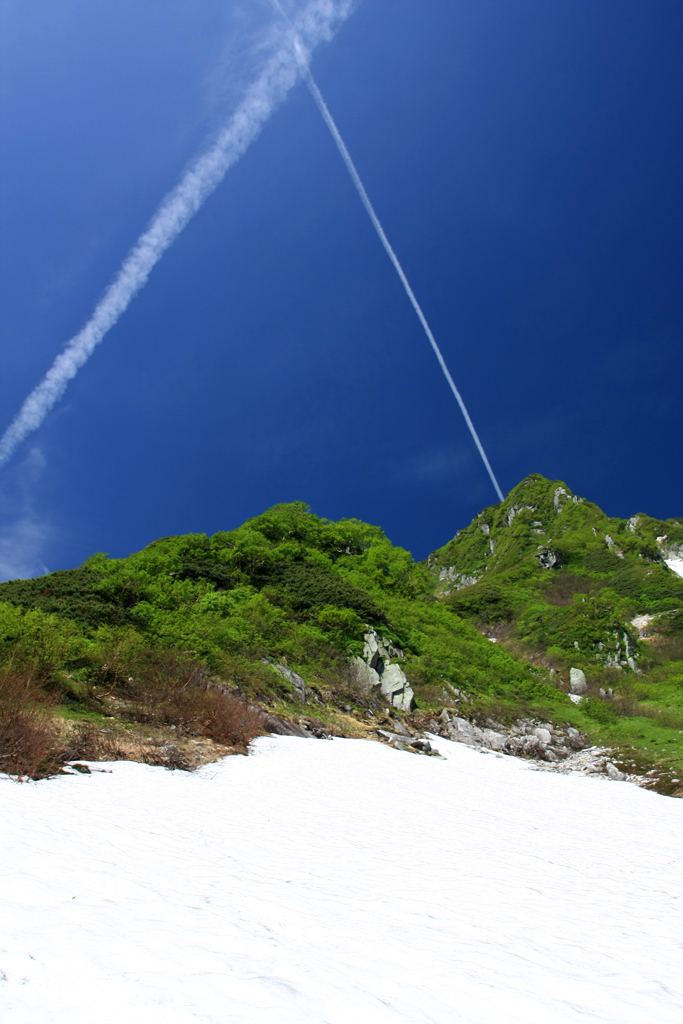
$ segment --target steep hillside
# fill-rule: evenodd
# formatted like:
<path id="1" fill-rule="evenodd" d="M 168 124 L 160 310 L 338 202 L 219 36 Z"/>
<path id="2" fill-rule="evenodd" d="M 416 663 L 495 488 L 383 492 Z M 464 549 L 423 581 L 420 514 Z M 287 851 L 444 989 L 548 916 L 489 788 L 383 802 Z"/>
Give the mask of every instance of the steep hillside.
<path id="1" fill-rule="evenodd" d="M 365 735 L 390 713 L 437 709 L 461 687 L 480 701 L 480 711 L 500 705 L 514 715 L 536 710 L 545 717 L 575 710 L 551 682 L 514 654 L 490 644 L 474 626 L 432 598 L 430 572 L 415 563 L 408 552 L 391 544 L 380 529 L 351 519 L 334 523 L 316 517 L 301 503 L 278 506 L 229 533 L 164 538 L 123 560 L 95 554 L 81 568 L 0 585 L 0 653 L 14 703 L 30 690 L 32 707 L 47 693 L 58 716 L 102 728 L 108 721 L 129 729 L 110 738 L 117 750 L 130 745 L 131 728 L 160 729 L 158 743 L 176 748 L 181 737 L 203 737 L 221 745 L 246 743 L 247 732 L 224 728 L 228 698 L 247 700 L 295 723 L 348 735 Z"/>
<path id="2" fill-rule="evenodd" d="M 661 789 L 677 791 L 676 757 L 682 756 L 683 690 L 680 635 L 683 582 L 665 563 L 680 556 L 683 527 L 638 516 L 627 522 L 607 519 L 597 507 L 572 495 L 568 487 L 533 476 L 519 485 L 502 505 L 488 509 L 425 564 L 416 564 L 408 552 L 392 545 L 380 529 L 355 520 L 325 521 L 301 503 L 276 506 L 233 531 L 163 538 L 125 559 L 94 555 L 80 568 L 0 585 L 0 768 L 33 775 L 49 772 L 61 758 L 131 757 L 184 768 L 241 749 L 261 730 L 399 738 L 402 730 L 441 729 L 466 742 L 502 742 L 500 729 L 515 737 L 504 749 L 557 760 L 584 741 L 609 743 L 632 769 L 655 770 Z M 585 694 L 569 693 L 571 668 L 575 682 L 585 672 Z"/>
<path id="3" fill-rule="evenodd" d="M 581 712 L 594 721 L 593 736 L 636 746 L 640 754 L 674 769 L 682 754 L 679 729 L 683 728 L 683 577 L 683 523 L 675 519 L 660 521 L 641 513 L 626 520 L 607 517 L 598 506 L 574 494 L 566 484 L 533 474 L 520 483 L 502 503 L 483 510 L 473 522 L 427 560 L 437 598 L 488 636 L 545 670 L 560 688 L 569 692 L 574 667 L 574 699 L 581 697 Z M 584 673 L 587 689 L 583 687 L 578 670 Z"/>

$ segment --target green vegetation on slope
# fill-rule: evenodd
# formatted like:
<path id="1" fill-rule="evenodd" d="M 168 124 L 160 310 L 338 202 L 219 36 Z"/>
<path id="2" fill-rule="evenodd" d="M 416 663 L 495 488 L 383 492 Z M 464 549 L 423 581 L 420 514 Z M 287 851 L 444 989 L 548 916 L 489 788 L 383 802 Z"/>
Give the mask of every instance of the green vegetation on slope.
<path id="1" fill-rule="evenodd" d="M 660 521 L 641 513 L 628 520 L 607 517 L 597 506 L 573 494 L 566 484 L 533 474 L 516 487 L 503 503 L 485 509 L 446 546 L 432 554 L 427 561 L 437 597 L 455 612 L 553 676 L 558 686 L 567 690 L 569 667 L 584 669 L 590 690 L 579 707 L 584 729 L 597 741 L 636 749 L 640 758 L 644 750 L 655 764 L 666 765 L 670 779 L 679 776 L 683 763 L 683 579 L 666 566 L 666 558 L 682 557 L 683 525 L 677 520 Z"/>
<path id="2" fill-rule="evenodd" d="M 136 658 L 147 649 L 189 651 L 227 679 L 237 664 L 254 668 L 257 689 L 263 687 L 262 658 L 286 663 L 311 679 L 343 670 L 349 657 L 360 654 L 368 625 L 396 642 L 406 651 L 406 670 L 418 693 L 448 683 L 465 686 L 477 693 L 511 693 L 526 698 L 555 696 L 518 658 L 489 644 L 470 623 L 432 599 L 430 574 L 403 549 L 392 546 L 380 529 L 351 519 L 335 523 L 319 519 L 302 503 L 277 506 L 233 531 L 212 536 L 192 535 L 159 539 L 140 552 L 120 560 L 94 555 L 80 569 L 58 572 L 33 580 L 0 584 L 0 651 L 5 659 L 17 654 L 42 664 L 44 673 L 77 695 L 79 685 L 94 684 L 117 663 Z M 280 676 L 272 675 L 272 688 L 287 689 Z"/>
<path id="3" fill-rule="evenodd" d="M 532 475 L 515 489 L 502 504 L 487 509 L 424 564 L 416 564 L 408 552 L 392 545 L 380 529 L 355 520 L 332 522 L 316 517 L 302 502 L 276 506 L 233 531 L 163 538 L 125 559 L 94 555 L 79 568 L 0 586 L 0 683 L 13 698 L 0 698 L 0 733 L 17 708 L 49 709 L 63 721 L 176 730 L 174 735 L 208 737 L 217 743 L 245 744 L 250 728 L 219 722 L 234 697 L 262 705 L 293 721 L 302 715 L 332 730 L 360 735 L 383 714 L 376 695 L 361 691 L 350 661 L 363 653 L 364 635 L 371 628 L 404 653 L 401 665 L 414 691 L 418 718 L 425 719 L 446 704 L 483 724 L 488 718 L 505 723 L 523 715 L 579 728 L 597 742 L 618 744 L 671 769 L 683 754 L 682 580 L 669 570 L 662 558 L 675 556 L 683 542 L 683 528 L 677 521 L 661 522 L 642 515 L 627 521 L 607 518 L 596 506 L 573 495 L 565 485 Z M 573 666 L 585 670 L 590 691 L 578 706 L 568 698 L 568 669 Z M 306 680 L 306 699 L 293 681 L 278 666 L 287 666 Z M 647 614 L 652 638 L 644 640 L 632 619 Z M 233 718 L 246 721 L 244 704 L 231 706 Z"/>
<path id="4" fill-rule="evenodd" d="M 540 673 L 505 648 L 490 644 L 470 622 L 433 598 L 430 573 L 402 549 L 392 545 L 380 529 L 355 520 L 330 522 L 313 515 L 302 502 L 277 506 L 231 532 L 164 538 L 123 560 L 96 554 L 78 569 L 0 585 L 0 660 L 26 669 L 63 712 L 150 721 L 140 710 L 164 674 L 152 667 L 168 657 L 166 675 L 177 680 L 176 691 L 184 692 L 183 676 L 193 679 L 191 686 L 221 684 L 289 716 L 304 713 L 330 723 L 330 711 L 344 707 L 366 715 L 371 703 L 350 681 L 349 661 L 363 652 L 363 634 L 371 627 L 405 651 L 404 667 L 421 709 L 438 708 L 456 687 L 467 691 L 472 711 L 496 710 L 507 718 L 534 710 L 572 720 L 576 713 L 570 702 Z M 295 687 L 274 666 L 284 664 L 304 677 L 314 700 L 303 710 Z M 179 723 L 166 715 L 167 725 Z"/>

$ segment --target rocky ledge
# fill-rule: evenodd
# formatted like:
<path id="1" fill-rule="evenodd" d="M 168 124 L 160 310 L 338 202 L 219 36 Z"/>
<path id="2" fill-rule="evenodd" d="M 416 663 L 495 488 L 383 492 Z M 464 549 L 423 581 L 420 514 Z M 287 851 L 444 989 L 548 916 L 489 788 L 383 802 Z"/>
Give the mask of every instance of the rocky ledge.
<path id="1" fill-rule="evenodd" d="M 391 729 L 379 728 L 375 730 L 379 739 L 398 749 L 414 753 L 440 756 L 430 741 L 438 736 L 476 748 L 482 751 L 521 757 L 531 763 L 529 767 L 569 774 L 577 774 L 607 777 L 614 781 L 628 781 L 647 786 L 650 782 L 647 777 L 622 772 L 611 760 L 612 751 L 607 748 L 586 745 L 586 737 L 573 727 L 558 729 L 551 724 L 522 719 L 508 728 L 492 721 L 482 728 L 467 720 L 450 714 L 445 708 L 440 715 L 427 723 L 425 731 L 412 731 L 397 718 L 390 719 Z"/>
<path id="2" fill-rule="evenodd" d="M 468 720 L 449 713 L 445 708 L 438 718 L 429 721 L 430 731 L 443 737 L 475 747 L 486 748 L 499 752 L 527 758 L 534 758 L 549 762 L 561 761 L 586 746 L 586 738 L 577 729 L 570 727 L 559 729 L 550 723 L 541 723 L 522 718 L 509 728 L 491 721 L 483 729 Z"/>

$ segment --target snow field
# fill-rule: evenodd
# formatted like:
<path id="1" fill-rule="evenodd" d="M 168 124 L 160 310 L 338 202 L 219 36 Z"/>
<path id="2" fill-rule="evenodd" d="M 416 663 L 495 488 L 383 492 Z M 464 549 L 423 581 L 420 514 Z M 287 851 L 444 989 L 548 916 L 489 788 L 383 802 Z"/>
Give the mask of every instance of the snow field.
<path id="1" fill-rule="evenodd" d="M 679 1024 L 683 1020 L 682 803 L 621 783 L 535 771 L 522 761 L 435 739 L 445 759 L 420 757 L 366 741 L 266 737 L 257 741 L 250 757 L 230 757 L 193 775 L 130 763 L 91 766 L 113 770 L 22 785 L 0 777 L 2 899 L 0 941 L 0 1019 L 15 1024 L 143 1024 L 399 1024 L 579 1024 Z"/>
<path id="2" fill-rule="evenodd" d="M 683 558 L 676 558 L 674 559 L 665 559 L 666 565 L 675 573 L 679 576 L 683 576 Z"/>

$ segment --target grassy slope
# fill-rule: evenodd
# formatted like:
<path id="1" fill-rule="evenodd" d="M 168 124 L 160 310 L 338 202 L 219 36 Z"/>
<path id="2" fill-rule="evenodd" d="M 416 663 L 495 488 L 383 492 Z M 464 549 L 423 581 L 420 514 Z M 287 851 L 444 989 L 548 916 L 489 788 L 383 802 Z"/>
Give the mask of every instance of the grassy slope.
<path id="1" fill-rule="evenodd" d="M 164 538 L 123 560 L 96 554 L 78 569 L 0 585 L 0 666 L 29 667 L 34 681 L 62 718 L 133 727 L 133 723 L 163 723 L 196 736 L 205 733 L 188 709 L 187 696 L 198 683 L 219 682 L 289 718 L 319 719 L 334 732 L 359 735 L 382 714 L 354 689 L 347 659 L 362 652 L 364 628 L 371 626 L 405 650 L 404 668 L 415 692 L 419 716 L 454 702 L 452 686 L 465 693 L 459 705 L 471 718 L 509 721 L 523 714 L 578 727 L 596 740 L 623 743 L 645 760 L 662 747 L 652 760 L 672 768 L 681 754 L 682 680 L 676 609 L 683 607 L 683 581 L 662 566 L 656 539 L 666 532 L 672 545 L 683 539 L 682 527 L 641 517 L 635 525 L 607 519 L 594 504 L 574 499 L 567 487 L 535 476 L 520 484 L 502 505 L 488 509 L 424 565 L 415 564 L 409 553 L 392 545 L 380 529 L 352 519 L 334 523 L 318 518 L 302 503 L 277 506 L 232 532 Z M 664 614 L 670 637 L 646 644 L 638 640 L 629 619 L 641 611 Z M 594 695 L 577 708 L 564 693 L 568 666 L 584 667 Z M 284 663 L 306 678 L 312 699 L 303 707 L 294 688 L 271 666 Z M 543 570 L 538 561 L 539 547 L 556 555 L 562 567 Z M 644 673 L 606 666 L 631 656 Z M 598 686 L 615 690 L 615 700 L 599 700 Z M 478 577 L 478 583 L 455 590 L 464 578 Z M 172 677 L 174 694 L 158 695 Z"/>
<path id="2" fill-rule="evenodd" d="M 662 771 L 662 788 L 675 789 L 683 766 L 683 580 L 666 567 L 661 551 L 676 553 L 683 541 L 683 527 L 678 520 L 659 521 L 641 513 L 628 521 L 608 517 L 595 505 L 574 495 L 564 483 L 532 475 L 513 490 L 504 503 L 484 510 L 471 525 L 428 559 L 437 595 L 444 604 L 548 673 L 566 690 L 571 665 L 585 670 L 590 692 L 579 708 L 585 730 L 595 741 L 623 746 L 623 756 Z M 642 614 L 656 616 L 649 625 L 650 638 L 641 639 L 631 619 Z"/>
<path id="3" fill-rule="evenodd" d="M 489 643 L 473 625 L 433 598 L 431 574 L 405 551 L 390 544 L 380 529 L 351 519 L 332 524 L 315 516 L 301 503 L 278 506 L 228 533 L 164 538 L 123 560 L 94 555 L 81 568 L 0 585 L 0 656 L 5 664 L 28 665 L 44 690 L 58 697 L 57 710 L 72 717 L 139 718 L 139 704 L 149 702 L 149 689 L 161 685 L 163 659 L 179 681 L 190 673 L 189 662 L 203 665 L 197 679 L 213 677 L 286 715 L 318 717 L 337 731 L 353 731 L 353 721 L 338 717 L 347 710 L 367 721 L 368 704 L 353 687 L 348 670 L 348 658 L 362 652 L 364 630 L 371 625 L 406 651 L 404 666 L 422 710 L 443 706 L 446 683 L 465 689 L 480 712 L 494 707 L 515 715 L 535 709 L 543 716 L 574 720 L 575 708 L 543 675 L 513 653 Z M 281 662 L 300 673 L 313 688 L 313 702 L 302 708 L 293 687 L 270 666 Z"/>

